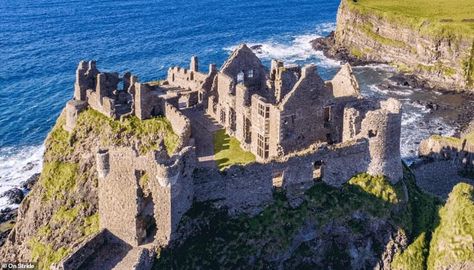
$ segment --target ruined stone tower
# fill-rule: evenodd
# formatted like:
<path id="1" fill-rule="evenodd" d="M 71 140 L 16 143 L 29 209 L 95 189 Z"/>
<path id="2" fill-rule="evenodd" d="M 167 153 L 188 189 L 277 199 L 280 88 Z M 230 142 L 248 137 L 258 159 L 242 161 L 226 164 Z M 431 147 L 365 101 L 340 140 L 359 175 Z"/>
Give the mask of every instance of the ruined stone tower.
<path id="1" fill-rule="evenodd" d="M 145 156 L 139 156 L 132 148 L 122 148 L 103 150 L 99 150 L 96 156 L 97 169 L 99 180 L 99 205 L 100 227 L 107 230 L 115 236 L 132 246 L 138 246 L 152 242 L 160 246 L 164 246 L 174 239 L 174 233 L 183 214 L 191 207 L 193 196 L 192 172 L 195 166 L 195 157 L 193 147 L 189 146 L 170 158 L 163 151 L 151 152 Z"/>

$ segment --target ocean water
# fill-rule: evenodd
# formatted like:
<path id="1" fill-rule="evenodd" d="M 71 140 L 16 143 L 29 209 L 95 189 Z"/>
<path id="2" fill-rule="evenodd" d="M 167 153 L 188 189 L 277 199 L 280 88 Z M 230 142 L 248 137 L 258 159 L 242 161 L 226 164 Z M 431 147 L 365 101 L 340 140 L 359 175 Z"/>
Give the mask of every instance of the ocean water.
<path id="1" fill-rule="evenodd" d="M 200 66 L 204 71 L 210 63 L 222 64 L 234 47 L 244 42 L 250 45 L 262 45 L 256 53 L 267 65 L 272 57 L 296 64 L 315 63 L 324 79 L 329 79 L 337 72 L 340 63 L 324 57 L 322 53 L 314 51 L 309 43 L 314 38 L 325 35 L 335 28 L 338 0 L 296 0 L 282 1 L 251 0 L 149 1 L 142 0 L 116 1 L 0 0 L 0 193 L 17 186 L 33 174 L 41 170 L 43 142 L 65 103 L 72 95 L 76 67 L 80 60 L 97 60 L 99 70 L 121 72 L 130 71 L 143 81 L 161 79 L 169 66 L 187 66 L 191 55 L 200 56 Z M 402 155 L 409 160 L 416 155 L 416 143 L 431 132 L 443 128 L 443 134 L 452 134 L 456 126 L 440 117 L 426 117 L 431 114 L 422 106 L 414 102 L 413 96 L 424 95 L 430 98 L 435 94 L 427 94 L 415 89 L 407 89 L 398 93 L 392 93 L 379 89 L 376 85 L 394 73 L 388 66 L 369 66 L 355 68 L 364 94 L 368 96 L 394 96 L 402 99 L 405 106 Z M 5 197 L 0 198 L 0 209 L 8 205 Z"/>

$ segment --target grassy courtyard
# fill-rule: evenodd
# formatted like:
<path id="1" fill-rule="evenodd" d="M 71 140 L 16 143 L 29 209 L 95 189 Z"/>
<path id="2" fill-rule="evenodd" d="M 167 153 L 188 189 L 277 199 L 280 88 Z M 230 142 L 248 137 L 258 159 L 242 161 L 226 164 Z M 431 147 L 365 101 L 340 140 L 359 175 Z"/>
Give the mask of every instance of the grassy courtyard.
<path id="1" fill-rule="evenodd" d="M 213 141 L 214 143 L 214 150 L 215 160 L 216 164 L 220 170 L 230 167 L 233 165 L 244 165 L 255 161 L 255 157 L 252 153 L 245 151 L 240 147 L 240 143 L 237 139 L 226 134 L 225 130 L 218 130 L 214 135 Z"/>
<path id="2" fill-rule="evenodd" d="M 352 8 L 355 8 L 364 13 L 367 12 L 377 14 L 397 23 L 410 25 L 421 30 L 437 35 L 441 34 L 446 35 L 453 34 L 457 34 L 474 37 L 474 1 L 470 0 L 397 0 L 346 0 Z"/>

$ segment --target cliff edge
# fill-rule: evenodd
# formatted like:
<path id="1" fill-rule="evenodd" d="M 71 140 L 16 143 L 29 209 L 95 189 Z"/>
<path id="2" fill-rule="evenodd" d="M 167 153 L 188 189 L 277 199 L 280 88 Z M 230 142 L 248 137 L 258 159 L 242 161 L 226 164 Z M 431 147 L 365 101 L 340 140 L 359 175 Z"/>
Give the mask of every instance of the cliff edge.
<path id="1" fill-rule="evenodd" d="M 350 58 L 354 58 L 360 61 L 389 63 L 403 73 L 416 75 L 420 80 L 426 81 L 428 87 L 459 91 L 474 91 L 474 16 L 474 3 L 467 1 L 434 1 L 418 0 L 408 1 L 342 0 L 337 15 L 337 27 L 334 35 L 335 51 L 346 51 Z"/>

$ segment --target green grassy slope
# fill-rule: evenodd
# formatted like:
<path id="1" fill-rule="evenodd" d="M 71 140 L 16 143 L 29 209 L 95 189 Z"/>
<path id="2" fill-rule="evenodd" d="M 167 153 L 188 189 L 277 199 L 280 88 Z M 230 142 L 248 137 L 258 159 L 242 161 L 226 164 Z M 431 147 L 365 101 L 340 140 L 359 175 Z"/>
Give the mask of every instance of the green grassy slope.
<path id="1" fill-rule="evenodd" d="M 460 183 L 454 187 L 444 207 L 439 212 L 440 220 L 440 224 L 434 232 L 430 247 L 430 253 L 428 261 L 428 269 L 446 269 L 460 263 L 471 262 L 474 267 L 474 187 L 464 183 Z"/>
<path id="2" fill-rule="evenodd" d="M 474 37 L 474 1 L 470 0 L 378 0 L 344 0 L 349 3 L 351 7 L 363 12 L 368 12 L 377 14 L 394 22 L 411 26 L 431 34 L 441 35 L 446 35 L 455 34 L 465 36 Z"/>

